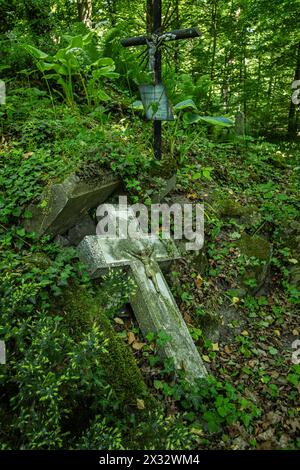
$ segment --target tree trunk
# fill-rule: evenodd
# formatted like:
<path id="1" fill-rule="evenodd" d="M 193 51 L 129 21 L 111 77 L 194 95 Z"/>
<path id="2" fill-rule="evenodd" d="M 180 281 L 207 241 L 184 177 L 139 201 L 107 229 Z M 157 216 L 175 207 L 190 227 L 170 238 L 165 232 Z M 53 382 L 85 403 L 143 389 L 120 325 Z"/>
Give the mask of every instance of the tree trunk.
<path id="1" fill-rule="evenodd" d="M 212 42 L 211 56 L 210 67 L 210 74 L 211 84 L 208 95 L 208 99 L 206 107 L 209 109 L 211 104 L 213 89 L 213 83 L 215 76 L 215 70 L 216 54 L 217 48 L 218 28 L 217 30 L 218 24 L 218 4 L 219 0 L 214 0 L 212 7 L 211 14 L 211 24 L 210 33 L 213 39 Z"/>
<path id="2" fill-rule="evenodd" d="M 298 120 L 297 105 L 291 100 L 290 104 L 288 120 L 288 136 L 291 138 L 296 138 L 297 134 L 298 126 Z M 294 77 L 294 81 L 299 80 L 300 78 L 300 42 L 297 47 L 297 55 L 295 73 Z"/>
<path id="3" fill-rule="evenodd" d="M 212 7 L 211 29 L 211 33 L 213 38 L 212 48 L 211 67 L 210 75 L 211 81 L 213 81 L 215 77 L 215 61 L 216 57 L 217 41 L 218 30 L 217 29 L 217 21 L 218 5 L 218 1 L 220 0 L 215 0 Z"/>
<path id="4" fill-rule="evenodd" d="M 86 26 L 90 28 L 92 25 L 92 0 L 77 0 L 78 16 L 80 21 L 82 21 Z"/>
<path id="5" fill-rule="evenodd" d="M 180 62 L 180 46 L 179 41 L 177 41 L 174 46 L 175 50 L 174 55 L 174 59 L 175 73 L 177 73 L 179 72 Z M 180 21 L 179 4 L 179 0 L 175 0 L 175 29 L 180 29 Z"/>

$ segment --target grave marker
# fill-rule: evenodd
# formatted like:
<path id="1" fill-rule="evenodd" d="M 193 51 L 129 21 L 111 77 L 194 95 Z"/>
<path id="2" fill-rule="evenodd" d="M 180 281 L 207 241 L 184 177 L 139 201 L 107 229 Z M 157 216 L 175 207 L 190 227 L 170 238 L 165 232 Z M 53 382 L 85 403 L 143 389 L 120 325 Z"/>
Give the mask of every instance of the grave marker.
<path id="1" fill-rule="evenodd" d="M 131 297 L 130 301 L 143 334 L 164 332 L 169 339 L 161 349 L 161 353 L 164 357 L 172 359 L 176 368 L 184 371 L 188 380 L 192 381 L 206 376 L 206 370 L 189 332 L 161 270 L 159 265 L 180 257 L 174 244 L 170 239 L 165 244 L 157 237 L 151 236 L 140 232 L 136 238 L 121 238 L 98 235 L 85 237 L 78 247 L 79 257 L 87 266 L 92 278 L 97 278 L 105 274 L 111 268 L 123 267 L 129 269 L 137 287 L 136 291 Z M 133 214 L 128 212 L 129 222 L 138 225 Z M 124 219 L 124 213 L 121 209 L 119 219 Z"/>
<path id="2" fill-rule="evenodd" d="M 162 0 L 153 0 L 153 31 L 151 35 L 132 37 L 122 40 L 121 43 L 123 47 L 147 46 L 149 55 L 149 68 L 153 78 L 152 87 L 162 86 L 161 81 L 162 59 L 161 48 L 165 42 L 178 40 L 195 38 L 201 36 L 197 28 L 192 28 L 179 30 L 175 30 L 168 32 L 162 32 Z M 154 150 L 155 158 L 160 159 L 162 155 L 162 128 L 161 121 L 170 120 L 170 114 L 168 111 L 168 106 L 165 99 L 163 101 L 164 105 L 159 105 L 160 107 L 164 106 L 164 110 L 158 114 L 147 114 L 147 108 L 145 109 L 148 119 L 153 119 L 154 135 Z M 154 103 L 158 103 L 156 98 L 154 95 Z M 142 100 L 143 98 L 143 88 L 142 90 Z M 145 98 L 143 102 L 144 105 Z"/>
<path id="3" fill-rule="evenodd" d="M 114 191 L 120 187 L 120 180 L 111 174 L 105 175 L 104 180 L 89 182 L 81 181 L 77 175 L 73 174 L 60 184 L 55 184 L 45 191 L 41 204 L 35 206 L 31 206 L 27 209 L 32 212 L 32 218 L 25 221 L 25 228 L 29 231 L 34 231 L 40 236 L 47 234 L 54 236 L 65 232 L 72 227 L 86 215 L 86 211 L 97 206 L 105 201 Z"/>

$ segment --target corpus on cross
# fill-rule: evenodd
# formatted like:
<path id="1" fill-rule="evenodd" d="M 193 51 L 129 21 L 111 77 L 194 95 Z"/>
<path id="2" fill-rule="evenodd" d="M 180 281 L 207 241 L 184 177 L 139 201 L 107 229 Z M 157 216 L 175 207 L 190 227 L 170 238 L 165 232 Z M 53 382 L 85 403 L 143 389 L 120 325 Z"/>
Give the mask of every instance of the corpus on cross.
<path id="1" fill-rule="evenodd" d="M 164 42 L 199 37 L 200 34 L 197 28 L 192 28 L 177 30 L 173 30 L 169 32 L 162 32 L 162 0 L 153 0 L 153 32 L 149 35 L 127 38 L 122 40 L 121 43 L 123 47 L 148 46 L 149 54 L 149 67 L 153 77 L 153 85 L 160 85 L 161 83 L 162 60 L 161 47 Z M 161 118 L 154 118 L 154 150 L 155 158 L 160 159 L 162 154 L 162 129 Z"/>

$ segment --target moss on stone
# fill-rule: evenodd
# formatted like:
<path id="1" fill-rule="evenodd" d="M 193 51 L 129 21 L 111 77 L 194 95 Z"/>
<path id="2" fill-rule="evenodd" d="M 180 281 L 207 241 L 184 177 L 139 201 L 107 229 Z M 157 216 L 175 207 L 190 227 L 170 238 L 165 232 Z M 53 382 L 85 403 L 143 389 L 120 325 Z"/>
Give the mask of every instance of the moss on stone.
<path id="1" fill-rule="evenodd" d="M 176 174 L 178 166 L 176 159 L 172 156 L 168 155 L 164 155 L 162 159 L 161 164 L 160 166 L 154 166 L 151 170 L 151 175 L 154 176 L 158 176 L 165 179 L 171 178 L 174 174 Z"/>
<path id="2" fill-rule="evenodd" d="M 104 312 L 101 311 L 99 299 L 100 291 L 93 295 L 86 288 L 79 286 L 73 286 L 65 291 L 63 308 L 65 323 L 73 337 L 78 340 L 91 324 L 96 321 L 104 333 L 105 338 L 109 340 L 107 348 L 109 354 L 104 354 L 102 358 L 103 368 L 106 374 L 106 379 L 116 393 L 118 397 L 125 405 L 136 406 L 138 399 L 143 399 L 147 410 L 157 407 L 156 401 L 151 395 L 144 381 L 131 350 L 118 336 Z"/>
<path id="3" fill-rule="evenodd" d="M 259 260 L 269 262 L 271 255 L 271 245 L 269 241 L 261 237 L 254 236 L 252 237 L 244 232 L 237 244 L 242 254 L 246 255 L 248 257 L 253 257 Z"/>
<path id="4" fill-rule="evenodd" d="M 251 216 L 256 210 L 255 206 L 242 206 L 239 202 L 232 199 L 224 199 L 218 201 L 218 211 L 220 216 L 227 217 L 244 217 Z"/>
<path id="5" fill-rule="evenodd" d="M 237 243 L 237 245 L 242 255 L 246 256 L 248 258 L 253 258 L 259 261 L 258 263 L 253 263 L 245 267 L 245 274 L 243 275 L 241 280 L 246 290 L 254 294 L 263 286 L 266 280 L 271 259 L 272 251 L 272 246 L 269 241 L 261 237 L 256 236 L 252 237 L 245 233 L 244 233 L 241 238 Z M 246 282 L 250 279 L 255 280 L 255 285 L 250 285 Z"/>

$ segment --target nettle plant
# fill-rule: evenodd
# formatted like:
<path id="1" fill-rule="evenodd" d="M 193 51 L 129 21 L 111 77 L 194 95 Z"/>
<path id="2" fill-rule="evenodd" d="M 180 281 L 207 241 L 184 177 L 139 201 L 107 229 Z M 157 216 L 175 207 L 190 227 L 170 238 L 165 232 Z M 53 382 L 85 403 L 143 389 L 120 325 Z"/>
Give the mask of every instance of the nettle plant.
<path id="1" fill-rule="evenodd" d="M 113 59 L 101 56 L 94 43 L 93 32 L 83 36 L 67 37 L 69 44 L 64 48 L 59 49 L 54 55 L 48 54 L 30 45 L 26 45 L 26 50 L 35 58 L 38 70 L 42 73 L 43 77 L 46 81 L 49 92 L 51 96 L 53 91 L 62 96 L 68 106 L 75 107 L 75 97 L 79 95 L 84 95 L 88 107 L 95 106 L 99 106 L 100 102 L 109 100 L 109 95 L 104 91 L 103 78 L 113 79 L 119 76 L 115 71 L 115 65 Z"/>

